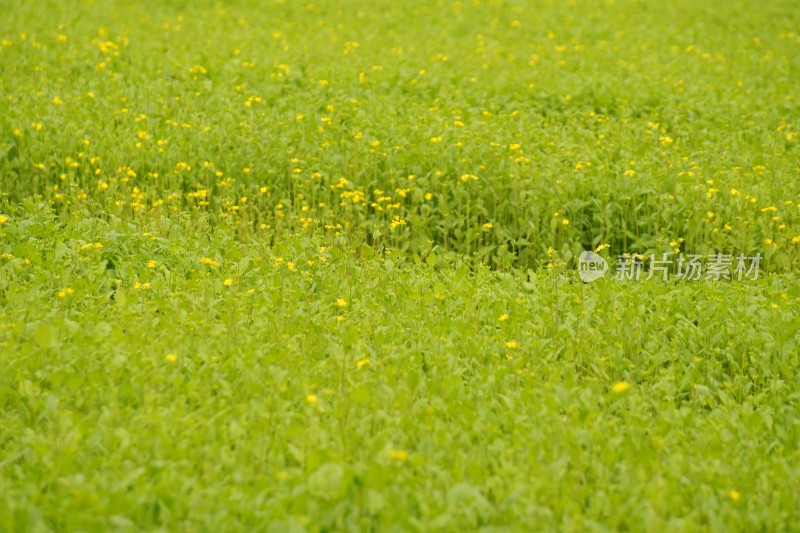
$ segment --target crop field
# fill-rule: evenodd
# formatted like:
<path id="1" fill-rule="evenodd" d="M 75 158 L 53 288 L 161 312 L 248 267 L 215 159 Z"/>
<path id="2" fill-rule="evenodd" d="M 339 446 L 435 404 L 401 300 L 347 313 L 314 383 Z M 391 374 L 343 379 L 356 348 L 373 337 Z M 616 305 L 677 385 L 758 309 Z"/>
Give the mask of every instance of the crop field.
<path id="1" fill-rule="evenodd" d="M 793 0 L 240 0 L 222 1 L 22 0 L 3 5 L 0 17 L 0 531 L 257 531 L 284 532 L 371 531 L 798 531 L 800 516 L 800 5 Z"/>

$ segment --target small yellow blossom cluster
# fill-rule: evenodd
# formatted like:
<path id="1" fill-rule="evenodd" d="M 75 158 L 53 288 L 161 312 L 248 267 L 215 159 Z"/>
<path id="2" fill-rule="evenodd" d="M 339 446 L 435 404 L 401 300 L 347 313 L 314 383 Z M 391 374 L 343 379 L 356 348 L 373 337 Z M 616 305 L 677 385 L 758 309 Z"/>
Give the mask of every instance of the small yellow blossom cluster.
<path id="1" fill-rule="evenodd" d="M 394 216 L 391 222 L 391 229 L 393 230 L 399 227 L 407 226 L 406 225 L 406 221 L 402 218 L 399 216 Z"/>
<path id="2" fill-rule="evenodd" d="M 673 249 L 674 253 L 679 253 L 680 251 L 680 245 L 686 240 L 682 237 L 678 237 L 670 242 L 669 244 Z"/>
<path id="3" fill-rule="evenodd" d="M 74 290 L 71 288 L 66 288 L 59 290 L 57 293 L 58 298 L 64 299 L 66 297 L 74 294 Z"/>

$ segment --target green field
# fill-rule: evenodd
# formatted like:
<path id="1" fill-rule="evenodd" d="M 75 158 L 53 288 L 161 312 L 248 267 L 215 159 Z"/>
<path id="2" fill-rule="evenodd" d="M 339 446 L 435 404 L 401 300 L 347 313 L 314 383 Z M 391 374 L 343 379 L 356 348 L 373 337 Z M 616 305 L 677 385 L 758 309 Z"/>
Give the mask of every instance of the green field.
<path id="1" fill-rule="evenodd" d="M 796 531 L 800 519 L 800 5 L 791 0 L 339 1 L 35 1 L 6 4 L 0 19 L 0 531 Z M 582 284 L 577 256 L 593 250 L 611 266 L 604 277 Z M 677 259 L 698 255 L 704 271 L 697 279 L 681 278 Z M 759 272 L 736 276 L 737 257 L 759 259 Z M 733 260 L 727 275 L 710 276 L 715 253 Z M 632 260 L 642 261 L 639 280 L 615 274 Z M 664 276 L 653 265 L 670 253 Z"/>

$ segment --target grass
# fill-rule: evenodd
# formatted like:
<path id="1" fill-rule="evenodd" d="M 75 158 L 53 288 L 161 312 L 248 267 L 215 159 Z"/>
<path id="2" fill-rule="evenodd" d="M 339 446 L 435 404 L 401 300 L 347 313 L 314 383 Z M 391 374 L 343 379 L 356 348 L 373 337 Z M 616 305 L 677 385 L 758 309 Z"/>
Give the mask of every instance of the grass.
<path id="1" fill-rule="evenodd" d="M 140 2 L 97 1 L 69 4 L 39 1 L 7 7 L 0 29 L 0 531 L 246 530 L 512 530 L 791 531 L 800 517 L 798 251 L 800 236 L 797 7 L 791 2 L 440 2 Z M 619 253 L 762 254 L 758 280 L 578 280 L 574 257 L 599 246 L 612 264 Z"/>

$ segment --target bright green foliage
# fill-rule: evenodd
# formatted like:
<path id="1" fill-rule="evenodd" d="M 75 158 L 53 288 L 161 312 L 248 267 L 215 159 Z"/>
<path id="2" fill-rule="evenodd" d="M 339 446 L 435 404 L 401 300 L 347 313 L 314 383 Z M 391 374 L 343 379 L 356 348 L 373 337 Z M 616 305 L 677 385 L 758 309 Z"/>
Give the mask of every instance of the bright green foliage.
<path id="1" fill-rule="evenodd" d="M 60 530 L 166 526 L 209 530 L 304 526 L 311 530 L 384 528 L 464 530 L 484 525 L 583 530 L 594 527 L 665 529 L 779 529 L 797 519 L 798 499 L 798 315 L 791 305 L 800 295 L 796 282 L 775 276 L 755 283 L 620 282 L 604 278 L 587 287 L 556 269 L 529 277 L 470 267 L 461 261 L 440 268 L 349 244 L 345 238 L 292 237 L 275 244 L 257 240 L 242 243 L 226 230 L 192 218 L 145 228 L 120 220 L 86 219 L 63 227 L 33 203 L 2 227 L 6 243 L 19 254 L 2 265 L 2 324 L 0 521 L 7 530 L 46 526 Z"/>
<path id="2" fill-rule="evenodd" d="M 8 3 L 0 24 L 0 531 L 531 531 L 784 531 L 800 524 L 800 283 L 799 135 L 800 11 L 794 1 L 732 2 L 425 0 L 219 2 L 82 0 Z M 577 280 L 574 256 L 599 246 L 607 259 L 624 252 L 764 255 L 758 281 Z"/>
<path id="3" fill-rule="evenodd" d="M 431 242 L 499 266 L 508 252 L 519 267 L 533 266 L 549 245 L 569 255 L 608 242 L 612 252 L 658 252 L 680 236 L 691 253 L 763 251 L 773 257 L 770 269 L 783 270 L 798 263 L 800 182 L 797 81 L 800 77 L 800 35 L 797 31 L 798 8 L 793 0 L 762 3 L 597 1 L 549 2 L 451 1 L 239 2 L 85 2 L 28 2 L 9 8 L 0 23 L 0 91 L 0 184 L 15 199 L 39 192 L 67 216 L 100 207 L 121 216 L 143 218 L 188 209 L 232 218 L 246 235 L 261 224 L 290 229 L 340 225 L 364 239 L 420 253 Z"/>

